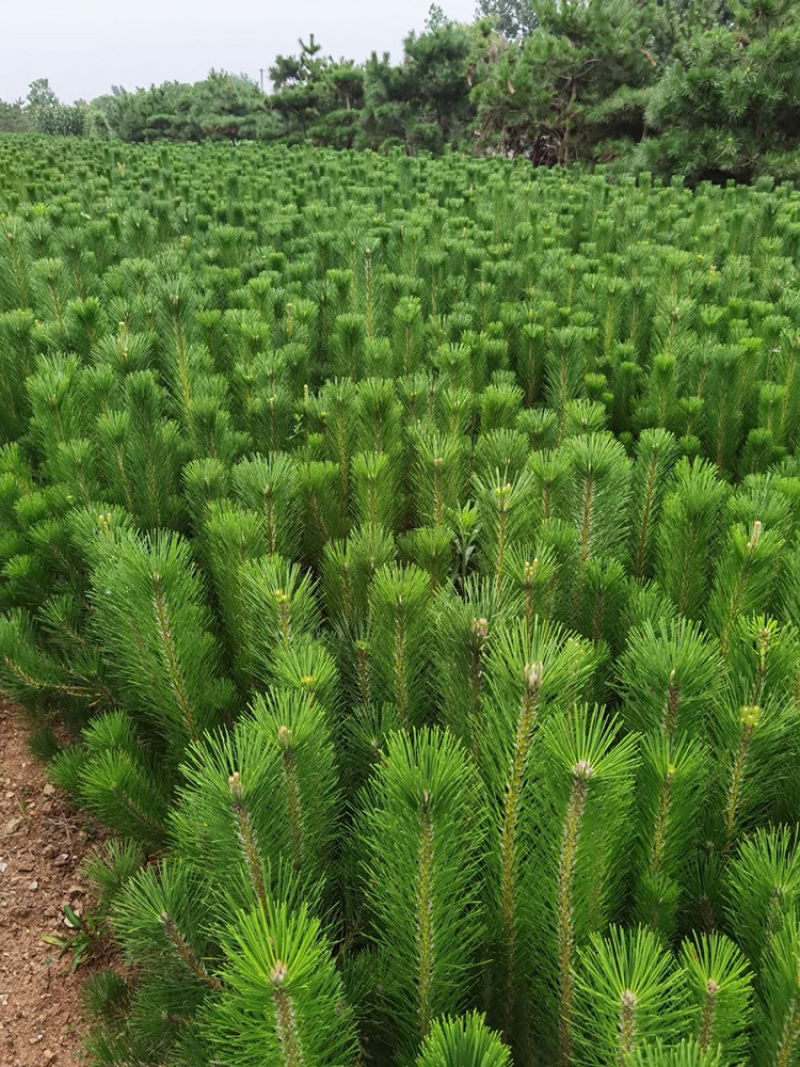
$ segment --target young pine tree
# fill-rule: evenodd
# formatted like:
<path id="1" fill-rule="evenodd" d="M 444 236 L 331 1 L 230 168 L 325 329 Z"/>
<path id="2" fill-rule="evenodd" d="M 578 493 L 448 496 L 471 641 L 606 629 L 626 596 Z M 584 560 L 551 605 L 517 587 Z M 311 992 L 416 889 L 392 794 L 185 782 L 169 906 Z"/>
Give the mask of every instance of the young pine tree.
<path id="1" fill-rule="evenodd" d="M 746 1053 L 748 1034 L 753 1012 L 753 975 L 746 959 L 735 943 L 721 934 L 700 935 L 696 933 L 682 943 L 679 959 L 683 973 L 684 995 L 689 1014 L 688 1028 L 702 1052 L 720 1051 L 725 1062 L 738 1064 Z"/>
<path id="2" fill-rule="evenodd" d="M 578 705 L 569 716 L 554 716 L 543 726 L 537 762 L 541 769 L 527 815 L 523 838 L 530 843 L 523 884 L 529 950 L 540 963 L 535 972 L 532 1006 L 543 1051 L 564 1066 L 572 1062 L 575 1049 L 575 973 L 577 949 L 586 944 L 591 934 L 601 932 L 621 906 L 621 890 L 627 864 L 633 777 L 637 763 L 635 734 L 620 738 L 617 721 L 607 719 L 602 708 Z"/>
<path id="3" fill-rule="evenodd" d="M 526 845 L 523 823 L 529 804 L 535 768 L 541 770 L 535 742 L 543 722 L 575 714 L 573 702 L 581 699 L 594 665 L 591 652 L 583 642 L 569 636 L 560 626 L 534 618 L 530 633 L 524 623 L 510 623 L 497 634 L 486 663 L 486 696 L 482 702 L 481 718 L 470 722 L 470 747 L 480 769 L 489 800 L 490 819 L 487 846 L 487 914 L 489 939 L 495 947 L 497 962 L 492 982 L 506 1039 L 520 1035 L 519 1024 L 524 1021 L 530 958 L 524 946 Z"/>
<path id="4" fill-rule="evenodd" d="M 267 700 L 257 697 L 250 716 L 241 720 L 233 733 L 218 733 L 190 752 L 183 769 L 186 783 L 173 813 L 172 826 L 175 854 L 199 872 L 217 871 L 212 888 L 220 911 L 264 905 L 274 896 L 289 898 L 288 878 L 311 903 L 326 880 L 332 877 L 339 795 L 330 730 L 321 709 L 313 707 L 308 697 L 275 689 Z"/>
<path id="5" fill-rule="evenodd" d="M 420 725 L 428 713 L 429 691 L 428 666 L 430 659 L 431 613 L 430 588 L 427 576 L 414 564 L 405 567 L 385 566 L 375 573 L 370 592 L 369 627 L 367 637 L 371 665 L 370 680 L 372 700 L 377 703 L 389 702 L 396 705 L 399 723 L 403 726 Z"/>
<path id="6" fill-rule="evenodd" d="M 686 905 L 692 859 L 695 855 L 701 823 L 700 812 L 708 787 L 708 752 L 700 741 L 684 734 L 675 739 L 661 730 L 653 730 L 642 737 L 641 760 L 637 781 L 637 805 L 639 809 L 636 838 L 636 860 L 634 864 L 634 915 L 639 922 L 650 927 L 669 943 L 675 934 L 682 905 Z"/>
<path id="7" fill-rule="evenodd" d="M 352 1014 L 346 1001 L 341 977 L 336 968 L 330 945 L 318 919 L 312 917 L 304 905 L 290 911 L 285 903 L 270 901 L 264 906 L 242 914 L 226 930 L 223 943 L 225 958 L 220 973 L 221 994 L 210 1003 L 204 1013 L 203 1032 L 213 1053 L 234 1067 L 248 1067 L 256 1063 L 271 1067 L 299 1067 L 302 1063 L 327 1067 L 347 1067 L 357 1062 L 357 1043 Z"/>
<path id="8" fill-rule="evenodd" d="M 624 931 L 615 925 L 604 938 L 594 933 L 585 947 L 579 951 L 575 971 L 574 1056 L 576 1062 L 609 1065 L 624 1063 L 631 1054 L 656 1038 L 671 1043 L 680 1031 L 679 976 L 675 971 L 671 954 L 652 931 L 639 926 Z"/>
<path id="9" fill-rule="evenodd" d="M 394 733 L 387 741 L 385 755 L 368 788 L 363 813 L 364 890 L 371 921 L 371 935 L 377 947 L 380 982 L 378 1006 L 391 1028 L 396 1047 L 411 1052 L 429 1035 L 435 1017 L 460 1010 L 468 1000 L 476 980 L 482 924 L 477 871 L 485 825 L 484 803 L 467 753 L 452 736 L 435 730 Z"/>
<path id="10" fill-rule="evenodd" d="M 236 699 L 230 682 L 221 673 L 218 648 L 211 631 L 211 620 L 199 575 L 194 568 L 188 543 L 173 536 L 158 536 L 153 539 L 127 538 L 119 542 L 114 553 L 107 556 L 94 571 L 91 595 L 94 612 L 94 629 L 107 657 L 110 672 L 121 693 L 123 704 L 136 719 L 145 722 L 163 739 L 173 762 L 177 764 L 185 747 L 236 709 Z"/>
<path id="11" fill-rule="evenodd" d="M 483 1017 L 476 1012 L 463 1016 L 438 1018 L 433 1024 L 416 1060 L 416 1067 L 510 1067 L 510 1050 L 502 1042 L 499 1035 L 487 1027 Z"/>

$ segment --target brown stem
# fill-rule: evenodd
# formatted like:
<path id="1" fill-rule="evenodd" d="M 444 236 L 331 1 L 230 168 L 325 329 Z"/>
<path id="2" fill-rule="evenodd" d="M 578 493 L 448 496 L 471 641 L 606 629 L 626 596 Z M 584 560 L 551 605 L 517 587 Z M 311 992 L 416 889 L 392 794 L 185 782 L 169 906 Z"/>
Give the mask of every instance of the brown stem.
<path id="1" fill-rule="evenodd" d="M 278 734 L 280 742 L 283 748 L 283 771 L 287 792 L 287 798 L 289 821 L 289 834 L 294 866 L 298 870 L 302 867 L 304 848 L 304 837 L 302 815 L 302 808 L 297 778 L 292 733 L 290 729 L 284 725 L 279 728 Z"/>
<path id="2" fill-rule="evenodd" d="M 287 966 L 281 961 L 277 959 L 275 964 L 270 971 L 270 979 L 273 989 L 272 994 L 275 1007 L 275 1016 L 276 1028 L 285 1067 L 303 1067 L 304 1061 L 291 998 L 284 986 L 287 978 Z"/>
<path id="3" fill-rule="evenodd" d="M 542 663 L 525 666 L 525 690 L 522 699 L 504 804 L 500 834 L 501 881 L 500 888 L 500 910 L 506 967 L 505 975 L 506 983 L 504 1034 L 509 1039 L 515 1015 L 516 913 L 516 879 L 518 859 L 516 841 L 525 773 L 529 757 L 538 705 L 542 671 Z"/>
<path id="4" fill-rule="evenodd" d="M 419 1001 L 418 1010 L 419 1032 L 421 1037 L 427 1036 L 431 1025 L 434 961 L 434 935 L 432 891 L 433 887 L 434 834 L 430 808 L 430 794 L 425 790 L 423 797 L 421 831 L 418 855 L 417 926 L 417 944 L 419 956 Z"/>
<path id="5" fill-rule="evenodd" d="M 198 959 L 191 947 L 178 929 L 174 921 L 166 912 L 162 912 L 160 919 L 161 924 L 168 938 L 173 945 L 180 958 L 202 983 L 216 991 L 222 990 L 222 985 L 214 976 L 210 975 L 202 961 Z"/>
<path id="6" fill-rule="evenodd" d="M 237 828 L 240 844 L 246 863 L 255 894 L 265 911 L 267 907 L 267 897 L 259 851 L 249 813 L 246 807 L 239 772 L 237 771 L 228 778 L 233 810 L 237 824 Z"/>
<path id="7" fill-rule="evenodd" d="M 559 1026 L 561 1051 L 559 1061 L 561 1067 L 568 1067 L 572 1059 L 572 1014 L 574 995 L 573 960 L 574 948 L 574 922 L 572 896 L 580 828 L 589 788 L 589 783 L 594 771 L 590 763 L 584 759 L 573 767 L 573 784 L 566 816 L 558 870 L 557 891 L 557 920 L 559 999 L 560 997 Z"/>

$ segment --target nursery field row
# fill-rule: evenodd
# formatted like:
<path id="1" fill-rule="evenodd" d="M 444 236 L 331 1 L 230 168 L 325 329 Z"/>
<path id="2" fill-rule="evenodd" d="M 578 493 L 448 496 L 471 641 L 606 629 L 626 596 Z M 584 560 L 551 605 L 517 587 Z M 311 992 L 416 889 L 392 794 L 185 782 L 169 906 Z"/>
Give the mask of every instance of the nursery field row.
<path id="1" fill-rule="evenodd" d="M 101 907 L 131 967 L 127 978 L 101 971 L 87 987 L 93 1064 L 186 1067 L 517 1064 L 786 1065 L 800 1061 L 800 851 L 800 462 L 800 195 L 788 187 L 680 187 L 453 156 L 437 160 L 248 145 L 147 147 L 6 137 L 0 152 L 0 688 L 30 714 L 34 746 L 52 778 L 116 835 L 87 866 Z"/>

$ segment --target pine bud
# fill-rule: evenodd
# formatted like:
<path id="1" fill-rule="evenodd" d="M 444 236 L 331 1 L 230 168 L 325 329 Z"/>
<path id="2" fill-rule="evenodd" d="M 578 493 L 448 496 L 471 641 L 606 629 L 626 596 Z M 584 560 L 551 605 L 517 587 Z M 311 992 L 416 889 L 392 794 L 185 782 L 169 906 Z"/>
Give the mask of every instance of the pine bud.
<path id="1" fill-rule="evenodd" d="M 750 541 L 747 544 L 747 548 L 748 552 L 752 551 L 757 544 L 760 538 L 762 530 L 762 523 L 756 519 L 753 524 L 752 532 Z"/>
<path id="2" fill-rule="evenodd" d="M 525 681 L 529 691 L 534 691 L 541 683 L 543 671 L 543 662 L 538 662 L 531 665 L 526 664 L 524 668 Z"/>
<path id="3" fill-rule="evenodd" d="M 592 777 L 594 773 L 594 769 L 589 760 L 581 760 L 576 763 L 573 768 L 573 774 L 575 779 L 588 782 Z"/>

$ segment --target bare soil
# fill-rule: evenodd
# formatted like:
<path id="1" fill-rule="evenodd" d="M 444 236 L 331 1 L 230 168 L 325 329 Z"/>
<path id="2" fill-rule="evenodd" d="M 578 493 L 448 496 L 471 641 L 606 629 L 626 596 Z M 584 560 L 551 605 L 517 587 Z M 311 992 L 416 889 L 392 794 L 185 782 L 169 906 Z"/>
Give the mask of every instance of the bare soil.
<path id="1" fill-rule="evenodd" d="M 71 956 L 59 957 L 59 949 L 42 941 L 42 934 L 69 935 L 62 908 L 68 904 L 79 913 L 92 906 L 78 870 L 87 853 L 92 851 L 101 835 L 85 814 L 77 812 L 63 795 L 48 784 L 41 765 L 31 756 L 26 744 L 28 730 L 20 711 L 0 701 L 0 1064 L 4 1067 L 73 1067 L 81 1061 L 81 1044 L 85 1029 L 81 1019 L 79 994 L 84 979 L 98 963 L 89 963 L 70 975 Z"/>

